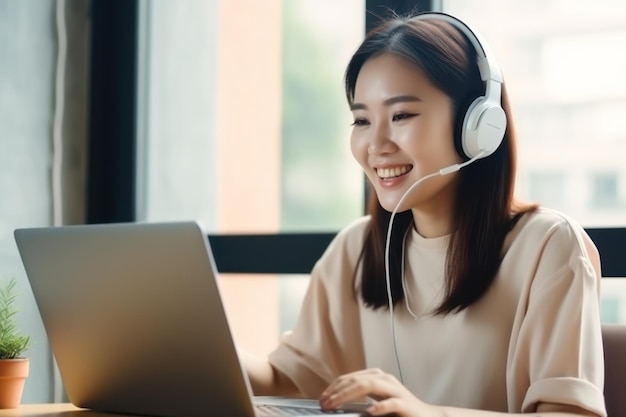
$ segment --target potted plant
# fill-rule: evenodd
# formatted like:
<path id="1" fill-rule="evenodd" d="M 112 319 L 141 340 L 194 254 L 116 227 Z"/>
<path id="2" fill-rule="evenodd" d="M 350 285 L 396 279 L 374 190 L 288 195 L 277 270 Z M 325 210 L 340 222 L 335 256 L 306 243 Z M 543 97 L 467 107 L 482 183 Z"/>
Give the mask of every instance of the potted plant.
<path id="1" fill-rule="evenodd" d="M 25 380 L 28 375 L 29 367 L 29 362 L 28 358 L 22 356 L 23 352 L 28 348 L 30 341 L 30 337 L 22 335 L 17 331 L 15 320 L 17 312 L 15 305 L 16 297 L 15 290 L 16 280 L 13 278 L 5 285 L 0 286 L 0 409 L 13 408 L 17 408 L 21 401 Z"/>

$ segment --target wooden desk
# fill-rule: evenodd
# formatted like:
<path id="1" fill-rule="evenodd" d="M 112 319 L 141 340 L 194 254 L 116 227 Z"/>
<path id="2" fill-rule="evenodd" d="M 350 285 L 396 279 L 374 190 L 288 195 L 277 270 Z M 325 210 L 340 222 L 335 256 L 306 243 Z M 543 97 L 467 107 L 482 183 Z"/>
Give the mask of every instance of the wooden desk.
<path id="1" fill-rule="evenodd" d="M 84 409 L 78 408 L 69 403 L 52 403 L 50 404 L 30 404 L 22 405 L 18 408 L 14 409 L 6 409 L 0 410 L 0 417 L 116 417 L 123 416 L 120 414 L 105 413 Z"/>

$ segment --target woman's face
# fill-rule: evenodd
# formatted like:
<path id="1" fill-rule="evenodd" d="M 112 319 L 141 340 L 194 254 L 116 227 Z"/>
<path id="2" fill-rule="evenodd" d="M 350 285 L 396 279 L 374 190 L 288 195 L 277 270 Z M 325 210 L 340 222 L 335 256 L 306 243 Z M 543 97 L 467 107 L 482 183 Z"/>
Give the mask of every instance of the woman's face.
<path id="1" fill-rule="evenodd" d="M 382 207 L 392 212 L 405 192 L 418 180 L 445 167 L 462 162 L 455 149 L 453 137 L 454 127 L 454 113 L 452 101 L 447 95 L 433 85 L 422 70 L 402 58 L 390 54 L 386 54 L 369 59 L 363 66 L 357 78 L 352 109 L 354 123 L 351 138 L 351 149 L 354 156 L 361 165 L 374 187 Z M 413 210 L 417 222 L 419 215 L 450 215 L 455 198 L 457 173 L 428 179 L 411 191 L 397 211 Z"/>

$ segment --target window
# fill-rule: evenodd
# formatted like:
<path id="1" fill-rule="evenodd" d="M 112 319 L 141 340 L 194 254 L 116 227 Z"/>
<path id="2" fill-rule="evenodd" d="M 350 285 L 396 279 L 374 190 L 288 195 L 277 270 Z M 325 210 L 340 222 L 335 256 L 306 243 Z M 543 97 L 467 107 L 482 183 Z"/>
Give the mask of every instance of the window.
<path id="1" fill-rule="evenodd" d="M 140 53 L 139 134 L 141 159 L 138 190 L 140 195 L 138 219 L 152 221 L 191 219 L 200 220 L 208 233 L 271 233 L 295 231 L 336 231 L 363 212 L 363 191 L 361 170 L 349 153 L 349 134 L 351 115 L 344 98 L 342 77 L 349 57 L 364 35 L 364 0 L 242 1 L 200 1 L 184 0 L 173 2 L 141 1 Z M 241 276 L 229 274 L 221 282 L 235 338 L 252 350 L 263 352 L 273 348 L 279 333 L 292 325 L 308 277 Z"/>
<path id="2" fill-rule="evenodd" d="M 534 172 L 529 175 L 528 180 L 528 191 L 529 199 L 540 203 L 543 205 L 563 210 L 567 210 L 564 187 L 565 185 L 565 175 L 558 172 Z"/>
<path id="3" fill-rule="evenodd" d="M 598 210 L 619 208 L 620 204 L 619 187 L 618 189 L 619 179 L 617 173 L 613 172 L 614 173 L 596 173 L 592 174 L 592 182 L 591 205 Z"/>

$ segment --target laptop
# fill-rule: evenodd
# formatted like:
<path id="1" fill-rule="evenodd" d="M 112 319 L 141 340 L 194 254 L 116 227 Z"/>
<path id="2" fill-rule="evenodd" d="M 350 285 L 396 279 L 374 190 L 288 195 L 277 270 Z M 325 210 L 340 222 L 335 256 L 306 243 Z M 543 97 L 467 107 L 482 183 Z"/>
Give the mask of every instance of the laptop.
<path id="1" fill-rule="evenodd" d="M 214 415 L 238 417 L 253 417 L 274 407 L 294 415 L 329 415 L 321 410 L 317 400 L 270 397 L 254 397 L 246 374 L 238 357 L 220 296 L 216 267 L 206 235 L 196 222 L 169 222 L 165 223 L 125 223 L 17 229 L 13 234 L 70 402 L 79 407 L 109 412 L 167 417 L 188 417 Z M 364 415 L 365 404 L 355 404 L 339 412 L 346 416 Z"/>

